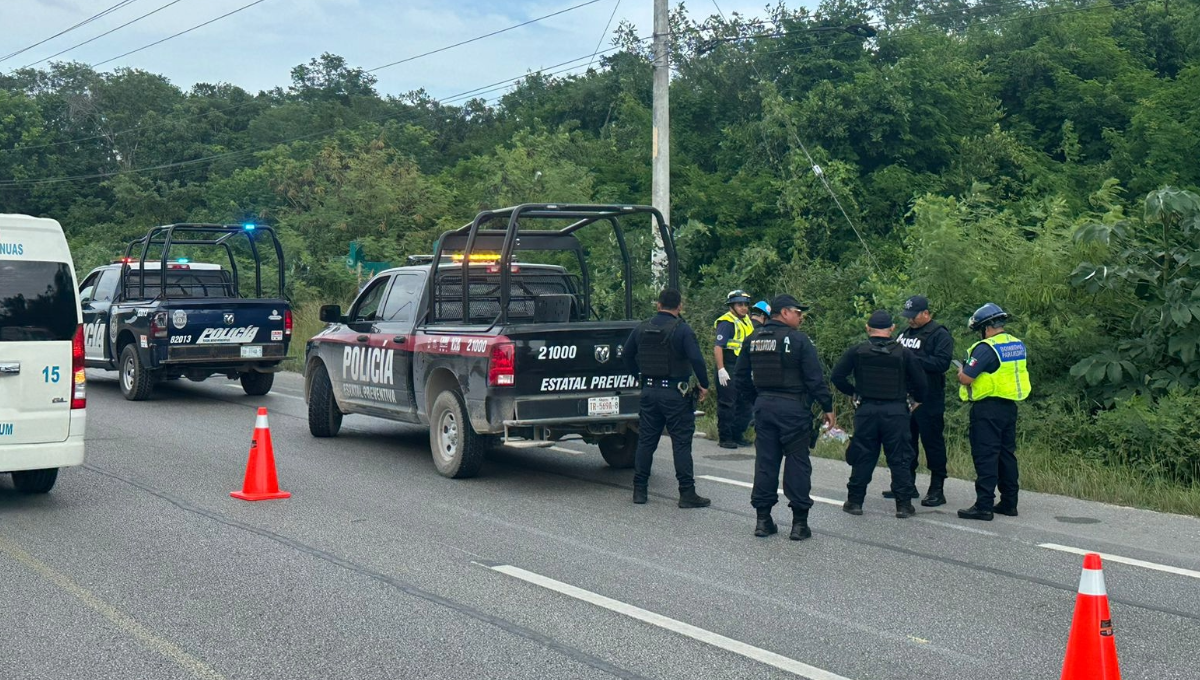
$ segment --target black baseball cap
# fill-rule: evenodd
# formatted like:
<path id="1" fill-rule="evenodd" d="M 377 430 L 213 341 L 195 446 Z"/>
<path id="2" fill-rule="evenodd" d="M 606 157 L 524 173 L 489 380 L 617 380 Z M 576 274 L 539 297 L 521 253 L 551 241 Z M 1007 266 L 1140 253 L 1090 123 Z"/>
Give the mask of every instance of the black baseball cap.
<path id="1" fill-rule="evenodd" d="M 776 296 L 771 302 L 770 305 L 772 313 L 777 313 L 783 309 L 789 307 L 794 308 L 800 311 L 807 311 L 810 306 L 802 304 L 791 295 L 785 294 Z"/>
<path id="2" fill-rule="evenodd" d="M 904 308 L 900 315 L 909 319 L 915 318 L 920 312 L 929 310 L 929 300 L 924 296 L 918 294 L 907 299 L 904 304 Z"/>
<path id="3" fill-rule="evenodd" d="M 891 314 L 883 310 L 876 310 L 869 318 L 867 325 L 873 329 L 884 330 L 892 328 L 894 324 Z"/>

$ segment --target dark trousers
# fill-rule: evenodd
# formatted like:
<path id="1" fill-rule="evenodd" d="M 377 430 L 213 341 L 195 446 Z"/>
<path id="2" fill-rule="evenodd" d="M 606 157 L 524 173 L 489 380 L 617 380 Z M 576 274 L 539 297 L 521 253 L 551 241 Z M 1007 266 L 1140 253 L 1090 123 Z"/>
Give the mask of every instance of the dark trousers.
<path id="1" fill-rule="evenodd" d="M 692 445 L 695 428 L 694 403 L 690 397 L 685 397 L 675 388 L 643 388 L 640 399 L 638 446 L 635 456 L 634 486 L 647 487 L 651 471 L 654 453 L 657 448 L 664 428 L 671 437 L 675 472 L 681 490 L 694 488 Z"/>
<path id="2" fill-rule="evenodd" d="M 778 483 L 781 464 L 784 468 L 783 490 L 791 508 L 807 510 L 814 504 L 810 496 L 812 469 L 808 445 L 811 429 L 812 414 L 799 401 L 763 395 L 758 397 L 754 405 L 755 439 L 756 454 L 754 483 L 751 495 L 751 505 L 761 513 L 768 512 L 778 501 Z"/>
<path id="3" fill-rule="evenodd" d="M 718 381 L 716 389 L 718 407 L 717 411 L 718 429 L 720 441 L 737 441 L 743 438 L 752 418 L 752 403 L 740 397 L 731 376 L 731 380 L 727 386 L 721 386 Z"/>
<path id="4" fill-rule="evenodd" d="M 977 476 L 976 487 L 977 496 L 976 507 L 981 510 L 992 511 L 995 501 L 995 492 L 998 485 L 1002 503 L 1015 508 L 1019 499 L 1018 468 L 1016 456 L 1016 436 L 1017 404 L 1009 399 L 988 398 L 971 404 L 969 438 Z"/>
<path id="5" fill-rule="evenodd" d="M 947 476 L 947 457 L 944 433 L 944 404 L 923 404 L 912 412 L 910 421 L 911 443 L 913 454 L 911 467 L 914 477 L 919 463 L 918 441 L 924 448 L 927 466 L 934 480 L 944 480 Z"/>
<path id="6" fill-rule="evenodd" d="M 846 461 L 851 467 L 851 475 L 847 485 L 849 501 L 862 505 L 864 501 L 867 487 L 871 481 L 882 447 L 891 473 L 891 490 L 897 499 L 910 499 L 918 497 L 912 470 L 912 460 L 915 454 L 912 448 L 909 426 L 910 416 L 905 402 L 876 402 L 866 401 L 856 408 L 854 420 L 854 433 L 846 451 Z"/>

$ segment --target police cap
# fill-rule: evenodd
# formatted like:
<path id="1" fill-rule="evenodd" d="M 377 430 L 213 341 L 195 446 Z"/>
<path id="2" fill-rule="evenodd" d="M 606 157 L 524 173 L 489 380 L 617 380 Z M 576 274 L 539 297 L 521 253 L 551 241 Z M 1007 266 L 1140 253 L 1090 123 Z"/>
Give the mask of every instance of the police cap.
<path id="1" fill-rule="evenodd" d="M 904 308 L 900 315 L 909 319 L 915 318 L 921 312 L 929 310 L 929 301 L 924 295 L 914 295 L 906 300 L 904 304 Z"/>
<path id="2" fill-rule="evenodd" d="M 892 317 L 887 311 L 881 310 L 877 310 L 870 316 L 867 324 L 869 328 L 880 330 L 886 330 L 892 328 L 894 324 Z"/>
<path id="3" fill-rule="evenodd" d="M 774 314 L 785 308 L 793 308 L 803 312 L 808 310 L 809 306 L 800 303 L 796 298 L 791 295 L 785 294 L 776 296 L 771 302 L 770 307 Z"/>

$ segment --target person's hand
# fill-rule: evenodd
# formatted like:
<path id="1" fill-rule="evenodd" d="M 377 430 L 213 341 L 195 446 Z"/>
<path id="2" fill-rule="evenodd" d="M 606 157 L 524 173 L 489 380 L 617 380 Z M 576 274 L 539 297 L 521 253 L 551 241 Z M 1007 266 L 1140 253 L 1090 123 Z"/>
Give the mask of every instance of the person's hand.
<path id="1" fill-rule="evenodd" d="M 700 386 L 698 394 L 698 401 L 702 402 L 707 397 L 709 390 Z"/>
<path id="2" fill-rule="evenodd" d="M 837 424 L 835 412 L 828 412 L 824 414 L 824 421 L 825 425 L 828 429 L 832 429 L 836 427 Z"/>
<path id="3" fill-rule="evenodd" d="M 730 376 L 727 370 L 723 367 L 718 370 L 718 381 L 721 386 L 727 386 L 730 380 Z"/>

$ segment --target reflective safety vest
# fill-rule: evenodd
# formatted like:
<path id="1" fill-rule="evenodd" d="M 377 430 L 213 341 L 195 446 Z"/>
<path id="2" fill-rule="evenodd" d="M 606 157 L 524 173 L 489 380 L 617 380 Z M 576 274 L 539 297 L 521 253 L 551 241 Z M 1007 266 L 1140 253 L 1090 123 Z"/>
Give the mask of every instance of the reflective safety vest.
<path id="1" fill-rule="evenodd" d="M 722 321 L 731 322 L 734 326 L 734 334 L 732 338 L 726 339 L 725 349 L 732 351 L 735 355 L 739 355 L 743 344 L 746 337 L 750 335 L 755 329 L 753 324 L 748 317 L 739 318 L 731 311 L 727 311 L 714 322 L 714 331 Z"/>
<path id="2" fill-rule="evenodd" d="M 1030 395 L 1031 387 L 1027 366 L 1027 356 L 1025 344 L 1018 339 L 1006 333 L 1002 333 L 976 343 L 969 349 L 968 357 L 979 344 L 987 344 L 995 351 L 1000 361 L 1000 368 L 994 372 L 980 374 L 971 385 L 961 385 L 959 394 L 962 401 L 977 401 L 990 397 L 996 397 L 1016 401 L 1024 400 Z"/>

